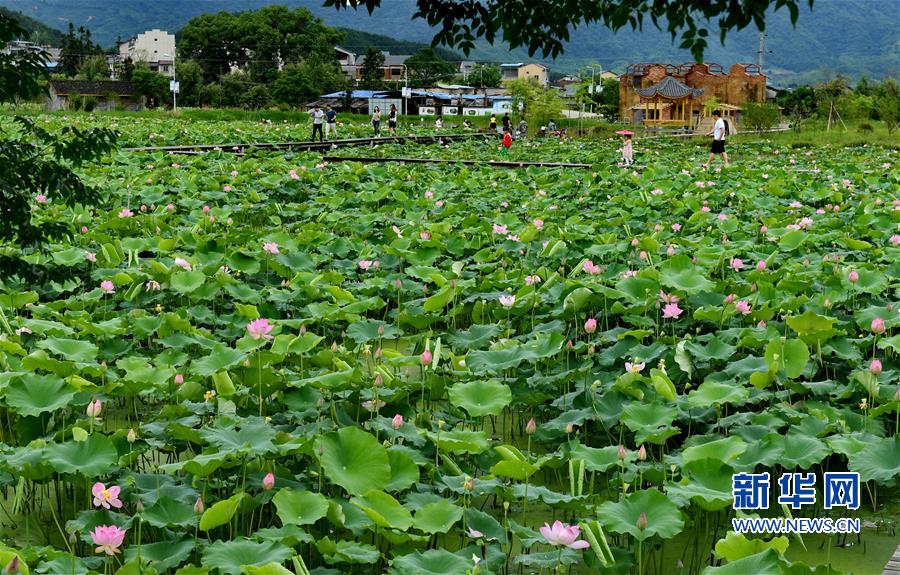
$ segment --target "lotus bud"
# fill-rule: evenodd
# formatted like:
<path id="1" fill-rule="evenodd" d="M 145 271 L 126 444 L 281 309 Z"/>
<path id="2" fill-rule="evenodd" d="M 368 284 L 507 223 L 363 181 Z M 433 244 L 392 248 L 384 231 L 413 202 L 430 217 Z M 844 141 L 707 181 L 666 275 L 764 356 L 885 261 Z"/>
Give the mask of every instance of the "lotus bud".
<path id="1" fill-rule="evenodd" d="M 463 489 L 469 491 L 473 491 L 474 489 L 474 480 L 473 478 L 469 476 L 465 476 L 463 482 Z"/>
<path id="2" fill-rule="evenodd" d="M 882 363 L 877 359 L 873 359 L 870 364 L 869 369 L 870 373 L 876 376 L 882 372 Z"/>
<path id="3" fill-rule="evenodd" d="M 626 460 L 627 454 L 626 450 L 623 445 L 619 444 L 617 454 L 618 459 L 622 460 Z"/>
<path id="4" fill-rule="evenodd" d="M 895 401 L 900 401 L 900 387 L 899 385 L 895 391 L 894 398 Z"/>
<path id="5" fill-rule="evenodd" d="M 593 355 L 595 352 L 595 346 L 591 345 L 588 349 L 588 354 Z"/>
<path id="6" fill-rule="evenodd" d="M 374 355 L 375 359 L 379 359 L 382 357 L 383 353 L 382 348 L 380 347 L 378 347 L 375 351 Z"/>
<path id="7" fill-rule="evenodd" d="M 19 559 L 18 555 L 14 554 L 10 560 L 7 564 L 5 568 L 5 573 L 9 575 L 16 575 L 19 571 Z"/>
<path id="8" fill-rule="evenodd" d="M 179 386 L 181 386 L 184 382 L 184 375 L 179 373 L 174 376 L 174 383 Z"/>
<path id="9" fill-rule="evenodd" d="M 96 399 L 89 403 L 86 409 L 86 413 L 88 417 L 95 418 L 100 417 L 102 410 L 102 405 L 100 399 Z"/>
<path id="10" fill-rule="evenodd" d="M 402 286 L 402 282 L 400 278 L 396 278 L 398 279 L 395 279 L 394 284 L 395 288 L 400 289 Z"/>
<path id="11" fill-rule="evenodd" d="M 641 512 L 636 522 L 636 527 L 642 531 L 647 528 L 647 516 L 645 512 Z"/>
<path id="12" fill-rule="evenodd" d="M 331 351 L 333 352 L 337 352 L 338 350 L 338 346 L 335 340 L 332 344 L 331 347 Z"/>
<path id="13" fill-rule="evenodd" d="M 536 422 L 534 418 L 530 418 L 526 425 L 525 430 L 526 434 L 531 435 L 535 433 L 536 429 Z"/>
<path id="14" fill-rule="evenodd" d="M 84 235 L 85 234 L 89 231 L 88 230 L 87 226 L 82 226 L 81 231 Z"/>
<path id="15" fill-rule="evenodd" d="M 733 303 L 735 296 L 734 294 L 730 294 L 724 299 L 725 304 L 729 304 Z"/>
<path id="16" fill-rule="evenodd" d="M 763 272 L 766 268 L 766 262 L 763 260 L 759 260 L 756 266 L 757 271 Z"/>
<path id="17" fill-rule="evenodd" d="M 637 456 L 638 460 L 642 461 L 646 461 L 647 455 L 646 449 L 642 443 L 639 448 Z"/>
<path id="18" fill-rule="evenodd" d="M 70 545 L 74 545 L 78 542 L 78 537 L 76 532 L 71 532 L 68 537 L 68 541 Z"/>
<path id="19" fill-rule="evenodd" d="M 143 512 L 144 508 L 144 507 L 143 503 L 141 499 L 138 499 L 135 506 L 136 512 L 139 513 Z"/>
<path id="20" fill-rule="evenodd" d="M 571 423 L 570 423 L 566 425 L 565 430 L 566 433 L 569 434 L 573 433 L 574 429 L 574 425 Z"/>
<path id="21" fill-rule="evenodd" d="M 768 229 L 766 225 L 762 225 L 760 228 L 760 233 L 762 234 L 766 234 L 768 231 Z"/>
<path id="22" fill-rule="evenodd" d="M 306 335 L 304 334 L 308 331 L 307 330 L 305 325 L 301 325 L 299 329 L 299 335 Z"/>
<path id="23" fill-rule="evenodd" d="M 433 357 L 432 352 L 426 348 L 422 353 L 420 357 L 420 361 L 423 366 L 427 366 L 431 364 Z"/>
<path id="24" fill-rule="evenodd" d="M 271 471 L 264 476 L 262 480 L 262 486 L 263 490 L 268 491 L 274 487 L 275 483 L 275 477 Z"/>
<path id="25" fill-rule="evenodd" d="M 859 279 L 859 275 L 857 271 L 853 270 L 852 272 L 851 270 L 848 276 L 848 280 L 852 283 L 856 283 Z"/>
<path id="26" fill-rule="evenodd" d="M 382 325 L 379 325 L 377 330 L 379 336 L 384 335 L 385 331 L 385 327 L 384 324 L 380 324 Z"/>
<path id="27" fill-rule="evenodd" d="M 585 331 L 589 334 L 593 334 L 597 328 L 597 320 L 594 318 L 590 318 L 585 322 L 584 327 Z"/>
<path id="28" fill-rule="evenodd" d="M 403 416 L 400 414 L 396 414 L 392 419 L 391 425 L 394 430 L 399 430 L 403 424 L 404 420 Z"/>
<path id="29" fill-rule="evenodd" d="M 127 434 L 127 439 L 128 443 L 134 443 L 136 439 L 136 433 L 134 429 L 129 429 L 129 430 Z"/>
<path id="30" fill-rule="evenodd" d="M 876 334 L 884 334 L 885 330 L 884 320 L 880 317 L 875 317 L 871 323 L 871 331 Z"/>
<path id="31" fill-rule="evenodd" d="M 379 387 L 383 385 L 383 377 L 381 373 L 377 372 L 374 378 L 374 386 Z"/>
<path id="32" fill-rule="evenodd" d="M 205 507 L 201 498 L 198 496 L 195 501 L 193 507 L 194 512 L 198 514 L 204 513 L 203 512 L 205 508 Z"/>
<path id="33" fill-rule="evenodd" d="M 574 346 L 573 341 L 570 339 L 569 338 L 566 345 L 567 349 L 572 349 Z"/>
<path id="34" fill-rule="evenodd" d="M 632 247 L 636 247 L 639 245 L 639 241 L 637 238 L 633 238 L 631 242 Z"/>

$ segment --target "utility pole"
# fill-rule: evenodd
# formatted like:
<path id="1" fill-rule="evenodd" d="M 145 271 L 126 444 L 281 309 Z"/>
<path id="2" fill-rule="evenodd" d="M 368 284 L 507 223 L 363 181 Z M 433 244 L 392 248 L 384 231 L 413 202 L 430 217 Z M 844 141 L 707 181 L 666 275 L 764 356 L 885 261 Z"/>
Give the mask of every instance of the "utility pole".
<path id="1" fill-rule="evenodd" d="M 765 39 L 766 35 L 764 31 L 760 31 L 758 40 L 759 44 L 758 49 L 758 65 L 761 73 L 763 68 L 765 51 Z"/>

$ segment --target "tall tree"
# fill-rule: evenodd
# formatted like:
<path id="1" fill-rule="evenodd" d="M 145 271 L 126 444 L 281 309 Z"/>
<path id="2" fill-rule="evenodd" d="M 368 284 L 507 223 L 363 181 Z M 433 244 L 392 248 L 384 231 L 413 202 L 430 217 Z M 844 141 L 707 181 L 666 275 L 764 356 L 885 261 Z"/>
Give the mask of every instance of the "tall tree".
<path id="1" fill-rule="evenodd" d="M 79 68 L 78 75 L 82 79 L 91 81 L 107 79 L 109 76 L 109 66 L 105 57 L 100 55 L 95 55 L 84 60 Z"/>
<path id="2" fill-rule="evenodd" d="M 501 84 L 501 71 L 498 65 L 478 64 L 467 75 L 466 82 L 468 85 L 482 87 L 499 87 Z"/>
<path id="3" fill-rule="evenodd" d="M 82 26 L 76 30 L 70 21 L 67 33 L 63 38 L 60 45 L 59 67 L 61 72 L 70 78 L 76 76 L 84 61 L 90 57 L 103 54 L 102 48 L 93 42 L 91 32 Z"/>
<path id="4" fill-rule="evenodd" d="M 457 68 L 454 64 L 444 61 L 431 47 L 420 50 L 405 61 L 409 78 L 410 86 L 419 87 L 431 86 L 438 82 L 447 80 L 453 77 L 456 72 Z"/>
<path id="5" fill-rule="evenodd" d="M 0 240 L 17 241 L 22 247 L 36 244 L 49 237 L 56 237 L 72 232 L 71 223 L 65 221 L 45 222 L 35 221 L 32 217 L 33 206 L 38 205 L 38 195 L 44 202 L 59 202 L 67 206 L 95 203 L 101 198 L 98 191 L 86 185 L 71 169 L 100 157 L 115 147 L 115 132 L 97 128 L 86 130 L 66 125 L 59 134 L 49 133 L 26 117 L 16 117 L 19 129 L 10 131 L 0 130 Z M 43 93 L 42 81 L 46 76 L 44 70 L 45 56 L 38 54 L 5 55 L 0 52 L 0 104 L 20 98 L 31 98 Z M 0 13 L 0 45 L 22 35 L 23 29 L 11 19 Z M 19 272 L 20 260 L 0 256 L 0 275 Z"/>
<path id="6" fill-rule="evenodd" d="M 360 72 L 362 86 L 367 89 L 376 89 L 382 87 L 384 77 L 383 68 L 385 60 L 384 54 L 380 50 L 370 47 L 367 51 L 362 64 Z"/>
<path id="7" fill-rule="evenodd" d="M 771 9 L 786 8 L 790 13 L 792 23 L 796 23 L 803 0 L 755 0 L 751 1 L 701 0 L 601 0 L 585 1 L 557 0 L 416 0 L 417 10 L 415 17 L 423 19 L 437 30 L 432 43 L 460 48 L 468 55 L 477 39 L 484 38 L 491 44 L 499 37 L 512 48 L 527 47 L 530 56 L 540 52 L 546 57 L 555 57 L 562 53 L 572 30 L 581 26 L 598 23 L 615 31 L 627 26 L 639 30 L 648 19 L 659 29 L 664 23 L 674 39 L 681 33 L 681 48 L 690 49 L 697 60 L 701 62 L 710 32 L 705 26 L 717 20 L 722 43 L 730 31 L 742 29 L 753 23 L 762 31 Z M 382 0 L 325 0 L 325 5 L 339 9 L 365 7 L 369 13 L 382 6 Z M 806 0 L 811 8 L 813 0 Z"/>

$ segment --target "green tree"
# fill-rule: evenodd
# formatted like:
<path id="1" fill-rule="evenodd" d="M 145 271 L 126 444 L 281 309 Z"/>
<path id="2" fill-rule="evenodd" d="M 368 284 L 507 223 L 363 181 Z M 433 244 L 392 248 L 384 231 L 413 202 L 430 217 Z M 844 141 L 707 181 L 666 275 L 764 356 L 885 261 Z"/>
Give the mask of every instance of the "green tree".
<path id="1" fill-rule="evenodd" d="M 484 64 L 478 64 L 468 73 L 466 81 L 470 86 L 487 87 L 499 87 L 501 84 L 501 72 L 499 66 Z"/>
<path id="2" fill-rule="evenodd" d="M 241 97 L 241 104 L 245 109 L 252 110 L 256 110 L 264 108 L 272 101 L 268 90 L 265 85 L 257 84 L 248 89 Z"/>
<path id="3" fill-rule="evenodd" d="M 37 195 L 44 195 L 47 202 L 58 202 L 71 207 L 77 204 L 92 204 L 100 199 L 98 191 L 86 185 L 72 169 L 99 158 L 114 149 L 116 136 L 111 130 L 99 128 L 84 130 L 70 126 L 64 127 L 59 134 L 51 134 L 27 118 L 17 117 L 18 130 L 0 130 L 0 240 L 16 241 L 22 247 L 35 245 L 48 238 L 55 238 L 73 231 L 71 223 L 64 220 L 49 222 L 35 221 L 32 217 L 32 206 Z M 44 56 L 37 54 L 7 55 L 0 53 L 0 104 L 38 96 L 43 92 L 42 83 L 46 76 L 44 69 Z M 0 45 L 22 35 L 24 31 L 18 23 L 0 13 Z M 22 272 L 20 259 L 0 255 L 0 275 Z"/>
<path id="4" fill-rule="evenodd" d="M 78 77 L 85 80 L 91 81 L 108 79 L 109 75 L 109 66 L 104 56 L 96 55 L 85 59 L 81 65 L 78 72 Z"/>
<path id="5" fill-rule="evenodd" d="M 779 113 L 778 106 L 768 103 L 748 102 L 744 104 L 742 112 L 742 123 L 746 128 L 760 132 L 766 130 L 770 129 L 777 123 Z"/>
<path id="6" fill-rule="evenodd" d="M 118 73 L 119 78 L 124 81 L 131 81 L 135 66 L 134 62 L 131 57 L 127 57 L 119 66 Z"/>
<path id="7" fill-rule="evenodd" d="M 384 74 L 382 69 L 385 61 L 384 55 L 380 50 L 370 47 L 364 57 L 360 72 L 361 82 L 362 87 L 368 89 L 377 89 L 383 86 L 383 82 Z"/>
<path id="8" fill-rule="evenodd" d="M 77 29 L 77 34 L 74 26 L 70 21 L 67 33 L 62 40 L 60 46 L 59 68 L 61 73 L 69 77 L 73 77 L 77 75 L 82 64 L 89 57 L 103 54 L 100 46 L 93 43 L 91 32 L 82 26 Z"/>
<path id="9" fill-rule="evenodd" d="M 875 105 L 876 111 L 880 119 L 884 122 L 889 134 L 892 134 L 894 130 L 900 127 L 900 86 L 895 79 L 888 77 L 874 91 L 875 95 Z"/>
<path id="10" fill-rule="evenodd" d="M 474 48 L 477 39 L 483 38 L 492 44 L 499 37 L 511 48 L 526 47 L 531 56 L 541 51 L 544 57 L 556 57 L 564 51 L 564 42 L 569 39 L 573 29 L 596 23 L 615 31 L 627 27 L 637 30 L 642 28 L 644 22 L 650 21 L 659 29 L 664 22 L 674 41 L 680 32 L 682 48 L 691 50 L 696 60 L 701 62 L 710 32 L 703 25 L 708 22 L 717 22 L 722 43 L 730 31 L 743 29 L 751 23 L 763 30 L 767 19 L 774 11 L 783 7 L 789 11 L 792 23 L 796 23 L 803 0 L 756 0 L 752 2 L 695 0 L 660 1 L 640 0 L 610 0 L 579 2 L 564 2 L 556 0 L 417 0 L 416 17 L 425 20 L 436 32 L 432 43 L 461 48 L 467 55 Z M 369 13 L 385 4 L 382 0 L 325 0 L 325 5 L 339 9 L 365 7 Z M 814 0 L 807 0 L 810 8 Z"/>
<path id="11" fill-rule="evenodd" d="M 202 95 L 204 83 L 202 66 L 194 60 L 187 60 L 177 64 L 177 74 L 180 90 L 178 96 L 179 103 L 188 106 L 200 106 L 202 103 Z"/>
<path id="12" fill-rule="evenodd" d="M 562 110 L 564 106 L 557 90 L 553 88 L 540 86 L 535 79 L 515 80 L 505 83 L 513 100 L 513 109 L 522 111 L 531 130 L 547 124 L 551 119 L 555 121 L 559 119 Z"/>
<path id="13" fill-rule="evenodd" d="M 607 120 L 614 121 L 618 119 L 619 111 L 619 81 L 614 78 L 606 78 L 595 82 L 594 94 L 590 93 L 590 83 L 589 81 L 579 87 L 575 96 L 576 102 L 589 106 L 593 104 L 594 112 L 602 114 Z"/>
<path id="14" fill-rule="evenodd" d="M 141 62 L 135 67 L 131 81 L 138 93 L 146 98 L 146 105 L 151 108 L 165 105 L 169 96 L 169 79 L 151 70 L 146 63 Z"/>
<path id="15" fill-rule="evenodd" d="M 451 79 L 456 72 L 457 68 L 454 64 L 444 61 L 432 48 L 428 47 L 420 50 L 405 61 L 407 69 L 409 84 L 414 87 L 422 87 L 433 86 L 435 83 Z"/>

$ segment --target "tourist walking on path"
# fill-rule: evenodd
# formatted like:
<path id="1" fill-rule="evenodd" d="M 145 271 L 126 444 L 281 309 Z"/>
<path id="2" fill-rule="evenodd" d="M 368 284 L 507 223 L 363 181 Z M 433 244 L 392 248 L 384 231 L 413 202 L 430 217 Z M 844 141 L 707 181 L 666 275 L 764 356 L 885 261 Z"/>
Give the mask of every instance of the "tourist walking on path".
<path id="1" fill-rule="evenodd" d="M 326 121 L 325 128 L 325 138 L 330 140 L 333 137 L 335 140 L 337 138 L 336 127 L 336 120 L 337 112 L 330 107 L 332 106 L 326 106 L 325 117 Z"/>
<path id="2" fill-rule="evenodd" d="M 622 164 L 625 166 L 630 166 L 634 163 L 633 158 L 633 151 L 632 140 L 633 132 L 626 130 L 620 130 L 615 133 L 624 136 L 623 146 L 621 150 L 622 154 Z"/>
<path id="3" fill-rule="evenodd" d="M 319 141 L 324 141 L 323 129 L 323 125 L 325 114 L 320 108 L 319 105 L 315 105 L 313 109 L 309 113 L 313 121 L 312 141 L 315 141 L 317 132 L 319 135 Z"/>
<path id="4" fill-rule="evenodd" d="M 392 136 L 396 135 L 397 119 L 398 110 L 394 104 L 392 104 L 389 112 L 388 123 L 389 131 Z"/>
<path id="5" fill-rule="evenodd" d="M 505 131 L 511 131 L 511 120 L 508 113 L 505 113 L 502 119 L 503 129 Z"/>
<path id="6" fill-rule="evenodd" d="M 720 110 L 714 110 L 712 114 L 715 120 L 712 130 L 705 135 L 713 136 L 713 140 L 708 162 L 703 167 L 709 168 L 717 154 L 721 154 L 726 168 L 729 164 L 727 152 L 725 150 L 725 138 L 727 130 L 725 121 Z"/>
<path id="7" fill-rule="evenodd" d="M 496 115 L 492 113 L 490 117 L 490 119 L 489 128 L 491 132 L 496 132 L 497 128 L 497 126 Z"/>
<path id="8" fill-rule="evenodd" d="M 380 109 L 377 105 L 374 109 L 372 116 L 372 123 L 375 137 L 380 137 L 380 129 L 381 113 Z"/>

